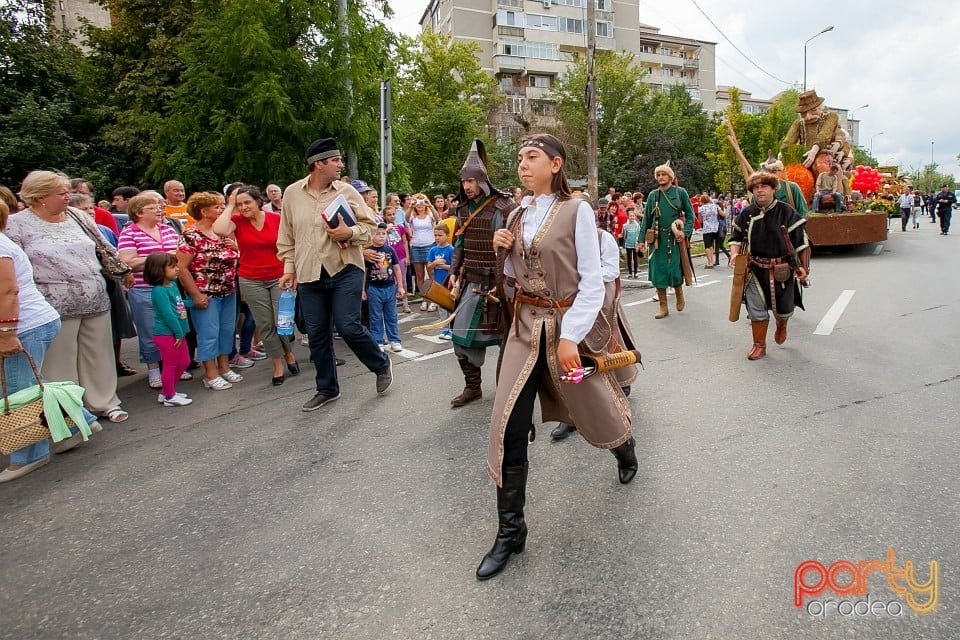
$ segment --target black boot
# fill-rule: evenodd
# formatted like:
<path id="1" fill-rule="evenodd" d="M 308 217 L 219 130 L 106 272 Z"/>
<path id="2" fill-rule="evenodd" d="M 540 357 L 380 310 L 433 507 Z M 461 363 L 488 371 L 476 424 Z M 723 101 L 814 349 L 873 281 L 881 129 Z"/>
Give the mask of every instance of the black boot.
<path id="1" fill-rule="evenodd" d="M 626 442 L 611 450 L 618 463 L 618 467 L 619 481 L 623 484 L 629 483 L 635 476 L 638 470 L 638 461 L 635 452 L 635 440 L 631 437 Z"/>
<path id="2" fill-rule="evenodd" d="M 576 426 L 562 422 L 561 422 L 552 430 L 550 434 L 552 441 L 559 441 L 563 440 L 576 431 Z"/>
<path id="3" fill-rule="evenodd" d="M 458 358 L 458 363 L 464 375 L 465 383 L 465 388 L 461 393 L 449 402 L 455 408 L 461 407 L 471 402 L 482 398 L 482 369 L 471 364 L 467 358 Z"/>
<path id="4" fill-rule="evenodd" d="M 484 557 L 476 571 L 477 580 L 486 580 L 500 573 L 506 566 L 511 555 L 522 553 L 524 549 L 527 533 L 523 510 L 525 502 L 525 490 L 529 465 L 525 463 L 520 466 L 503 468 L 502 487 L 497 487 L 497 505 L 499 524 L 498 532 L 494 545 Z"/>

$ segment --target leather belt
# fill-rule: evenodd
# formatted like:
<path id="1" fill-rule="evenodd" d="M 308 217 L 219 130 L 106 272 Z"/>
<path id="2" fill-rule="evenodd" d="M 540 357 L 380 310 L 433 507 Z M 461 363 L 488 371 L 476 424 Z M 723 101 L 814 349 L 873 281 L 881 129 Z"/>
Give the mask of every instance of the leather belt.
<path id="1" fill-rule="evenodd" d="M 519 307 L 523 304 L 534 306 L 547 309 L 555 309 L 561 314 L 574 303 L 572 299 L 550 300 L 529 294 L 521 290 L 516 292 L 514 304 L 514 321 L 515 335 L 519 338 Z"/>
<path id="2" fill-rule="evenodd" d="M 487 284 L 491 277 L 490 275 L 484 275 L 473 273 L 468 271 L 464 273 L 463 279 L 468 282 L 475 284 Z"/>

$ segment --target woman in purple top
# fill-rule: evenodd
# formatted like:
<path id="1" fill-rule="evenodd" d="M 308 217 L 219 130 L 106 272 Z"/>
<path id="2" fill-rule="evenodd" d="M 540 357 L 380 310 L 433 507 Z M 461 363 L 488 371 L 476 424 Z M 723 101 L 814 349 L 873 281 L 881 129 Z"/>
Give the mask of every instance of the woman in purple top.
<path id="1" fill-rule="evenodd" d="M 138 336 L 140 362 L 148 365 L 148 386 L 158 389 L 162 387 L 160 368 L 161 355 L 153 341 L 154 313 L 151 298 L 152 287 L 143 280 L 143 268 L 148 255 L 159 252 L 176 253 L 179 237 L 175 230 L 163 222 L 164 208 L 159 197 L 148 192 L 136 195 L 129 201 L 128 210 L 132 223 L 124 228 L 118 240 L 118 249 L 121 260 L 132 268 L 134 273 L 134 285 L 127 294 Z"/>

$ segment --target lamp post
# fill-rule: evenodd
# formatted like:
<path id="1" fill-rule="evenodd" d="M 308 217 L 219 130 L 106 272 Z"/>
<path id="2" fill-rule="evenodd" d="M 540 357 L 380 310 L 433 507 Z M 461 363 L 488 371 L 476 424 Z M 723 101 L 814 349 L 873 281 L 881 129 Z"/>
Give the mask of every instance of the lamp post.
<path id="1" fill-rule="evenodd" d="M 934 146 L 935 142 L 931 140 L 931 167 L 933 167 L 934 163 Z"/>
<path id="2" fill-rule="evenodd" d="M 866 108 L 870 106 L 869 104 L 865 104 L 853 109 L 849 112 L 848 119 L 848 121 L 854 119 L 854 115 L 856 111 Z"/>
<path id="3" fill-rule="evenodd" d="M 810 38 L 805 41 L 804 46 L 804 64 L 803 87 L 803 91 L 806 91 L 807 87 L 807 44 L 814 39 L 819 36 L 834 29 L 832 25 L 825 28 Z"/>
<path id="4" fill-rule="evenodd" d="M 873 157 L 873 141 L 875 137 L 882 135 L 886 132 L 881 131 L 876 133 L 871 136 L 870 141 L 870 156 Z"/>

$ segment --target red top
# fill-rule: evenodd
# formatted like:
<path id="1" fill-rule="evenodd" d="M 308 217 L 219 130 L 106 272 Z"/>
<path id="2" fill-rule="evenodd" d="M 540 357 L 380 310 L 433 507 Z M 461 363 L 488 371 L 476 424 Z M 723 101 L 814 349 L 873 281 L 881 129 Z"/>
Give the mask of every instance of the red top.
<path id="1" fill-rule="evenodd" d="M 623 225 L 628 221 L 628 216 L 624 207 L 618 204 L 617 211 L 617 215 L 615 231 L 614 235 L 618 238 L 622 236 L 622 231 Z"/>
<path id="2" fill-rule="evenodd" d="M 117 237 L 120 233 L 114 216 L 110 212 L 100 207 L 94 206 L 94 219 L 97 224 L 105 226 L 111 229 Z"/>
<path id="3" fill-rule="evenodd" d="M 230 219 L 236 225 L 235 238 L 241 253 L 238 272 L 240 277 L 250 280 L 265 281 L 279 279 L 283 274 L 283 263 L 277 258 L 277 242 L 280 219 L 280 215 L 273 212 L 264 211 L 265 216 L 263 227 L 259 231 L 244 217 L 240 214 L 233 214 Z"/>

